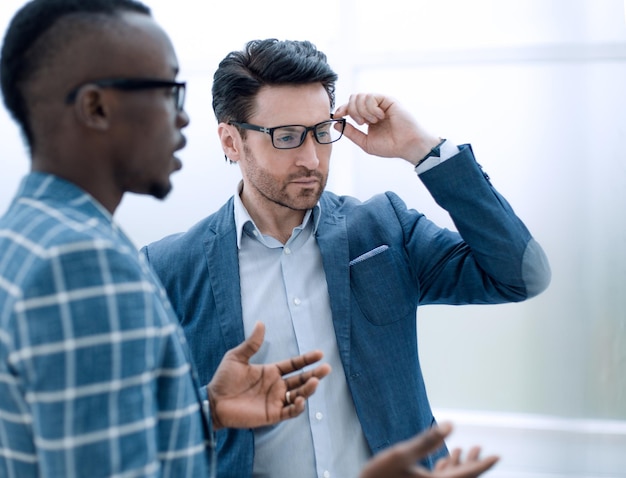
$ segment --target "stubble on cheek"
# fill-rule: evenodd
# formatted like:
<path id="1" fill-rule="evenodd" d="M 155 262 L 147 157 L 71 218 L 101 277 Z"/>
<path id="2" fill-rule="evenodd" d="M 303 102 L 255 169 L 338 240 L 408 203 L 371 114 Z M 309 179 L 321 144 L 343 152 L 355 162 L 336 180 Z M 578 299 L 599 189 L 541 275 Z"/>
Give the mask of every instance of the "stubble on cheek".
<path id="1" fill-rule="evenodd" d="M 259 165 L 251 151 L 245 145 L 244 149 L 246 153 L 245 161 L 247 182 L 249 186 L 256 190 L 259 195 L 269 201 L 294 210 L 307 210 L 313 208 L 317 203 L 326 185 L 327 177 L 321 171 L 304 169 L 281 178 Z M 299 185 L 293 182 L 304 178 L 314 178 L 318 180 L 309 186 Z"/>

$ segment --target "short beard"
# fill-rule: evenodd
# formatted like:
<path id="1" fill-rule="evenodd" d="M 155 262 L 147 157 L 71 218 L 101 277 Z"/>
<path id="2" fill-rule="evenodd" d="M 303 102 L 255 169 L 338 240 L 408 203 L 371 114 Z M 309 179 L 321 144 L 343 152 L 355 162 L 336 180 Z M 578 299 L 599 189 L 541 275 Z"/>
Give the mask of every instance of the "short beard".
<path id="1" fill-rule="evenodd" d="M 320 184 L 320 190 L 315 192 L 309 191 L 294 197 L 289 197 L 285 188 L 281 188 L 282 185 L 274 180 L 267 171 L 258 166 L 254 155 L 246 143 L 244 143 L 244 150 L 247 157 L 247 161 L 250 166 L 253 173 L 254 179 L 250 184 L 260 195 L 270 202 L 289 209 L 297 211 L 305 211 L 313 208 L 321 196 L 326 186 L 327 178 L 318 171 L 308 170 L 292 174 L 284 180 L 287 182 L 303 177 L 314 177 L 318 179 Z"/>

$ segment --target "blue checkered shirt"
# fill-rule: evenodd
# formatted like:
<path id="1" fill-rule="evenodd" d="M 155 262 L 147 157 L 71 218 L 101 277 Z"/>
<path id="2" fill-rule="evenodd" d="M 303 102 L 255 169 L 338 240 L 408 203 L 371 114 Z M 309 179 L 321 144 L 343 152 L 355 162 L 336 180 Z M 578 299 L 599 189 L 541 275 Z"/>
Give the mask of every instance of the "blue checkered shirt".
<path id="1" fill-rule="evenodd" d="M 190 363 L 184 338 L 163 291 L 151 270 L 105 209 L 76 186 L 49 174 L 31 173 L 24 180 L 17 195 L 6 214 L 0 220 L 0 478 L 43 477 L 208 477 L 211 463 L 210 424 L 201 405 L 201 391 Z"/>

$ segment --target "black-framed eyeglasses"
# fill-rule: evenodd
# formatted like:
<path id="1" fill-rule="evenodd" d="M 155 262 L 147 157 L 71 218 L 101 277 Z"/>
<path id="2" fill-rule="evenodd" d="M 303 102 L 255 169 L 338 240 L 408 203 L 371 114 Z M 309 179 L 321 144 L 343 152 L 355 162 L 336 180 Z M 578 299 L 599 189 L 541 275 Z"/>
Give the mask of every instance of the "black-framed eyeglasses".
<path id="1" fill-rule="evenodd" d="M 183 111 L 186 91 L 186 83 L 160 79 L 140 78 L 110 78 L 90 81 L 82 84 L 70 91 L 66 98 L 66 103 L 70 104 L 74 102 L 80 89 L 87 85 L 95 85 L 104 88 L 110 88 L 129 91 L 160 88 L 170 88 L 173 100 L 178 111 Z"/>
<path id="2" fill-rule="evenodd" d="M 329 144 L 337 141 L 342 137 L 346 120 L 342 118 L 324 121 L 312 126 L 296 125 L 286 125 L 269 128 L 247 123 L 243 123 L 231 121 L 229 124 L 248 130 L 257 131 L 270 135 L 273 147 L 277 149 L 292 149 L 300 147 L 304 142 L 309 131 L 313 131 L 315 140 L 320 144 Z M 335 129 L 335 125 L 340 125 L 339 129 Z"/>

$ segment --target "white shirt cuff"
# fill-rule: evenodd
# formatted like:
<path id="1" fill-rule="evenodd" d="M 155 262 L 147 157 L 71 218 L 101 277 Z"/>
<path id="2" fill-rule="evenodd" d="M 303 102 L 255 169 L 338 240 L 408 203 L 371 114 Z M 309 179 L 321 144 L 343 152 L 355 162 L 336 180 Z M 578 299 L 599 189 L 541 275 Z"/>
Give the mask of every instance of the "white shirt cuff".
<path id="1" fill-rule="evenodd" d="M 425 172 L 443 162 L 453 156 L 459 153 L 459 149 L 457 145 L 450 140 L 446 140 L 440 147 L 440 157 L 431 156 L 420 164 L 415 167 L 415 171 L 418 175 Z"/>

